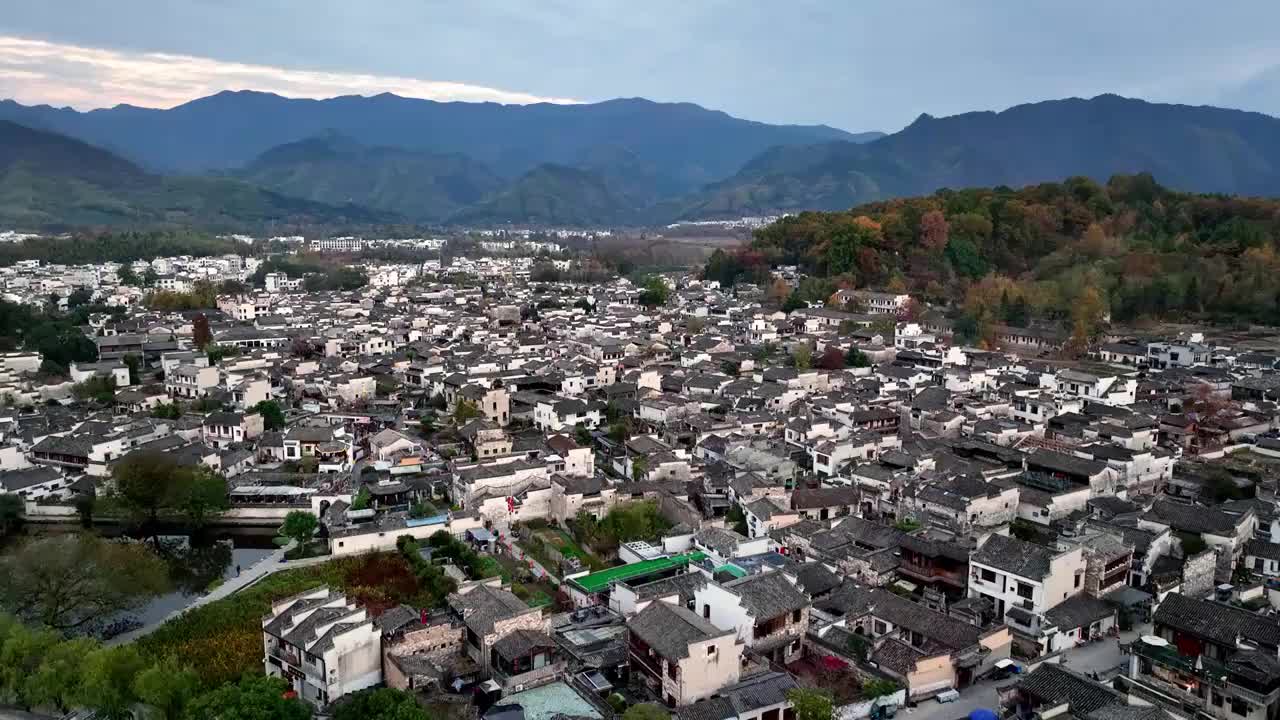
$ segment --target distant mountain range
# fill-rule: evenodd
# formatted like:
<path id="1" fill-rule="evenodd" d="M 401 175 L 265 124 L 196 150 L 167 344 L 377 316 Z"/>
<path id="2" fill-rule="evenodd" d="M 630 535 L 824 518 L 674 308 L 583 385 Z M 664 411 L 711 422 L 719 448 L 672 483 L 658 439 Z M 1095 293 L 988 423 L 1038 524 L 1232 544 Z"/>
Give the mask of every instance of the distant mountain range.
<path id="1" fill-rule="evenodd" d="M 74 139 L 0 120 L 0 221 L 19 227 L 48 228 L 90 225 L 124 225 L 180 224 L 213 227 L 256 225 L 277 221 L 317 224 L 367 224 L 388 219 L 361 206 L 335 206 L 282 195 L 233 179 L 209 177 L 167 177 L 151 174 L 115 154 Z"/>
<path id="2" fill-rule="evenodd" d="M 870 143 L 827 142 L 808 146 L 773 148 L 750 161 L 738 173 L 695 194 L 678 214 L 689 217 L 726 216 L 807 209 L 836 210 L 879 199 L 929 194 L 939 189 L 1006 185 L 1014 187 L 1084 175 L 1103 182 L 1112 175 L 1149 172 L 1165 187 L 1186 191 L 1268 196 L 1280 195 L 1280 120 L 1263 114 L 1218 108 L 1151 103 L 1104 94 L 1092 99 L 1066 99 L 1017 106 L 1001 112 L 975 112 L 940 119 L 924 114 L 904 130 Z"/>
<path id="3" fill-rule="evenodd" d="M 162 222 L 241 226 L 281 220 L 314 223 L 522 224 L 577 226 L 658 224 L 678 220 L 845 208 L 868 201 L 930 193 L 942 187 L 1019 186 L 1084 174 L 1102 181 L 1114 174 L 1150 172 L 1164 185 L 1178 190 L 1280 196 L 1280 121 L 1270 116 L 1220 108 L 1156 104 L 1109 95 L 1045 102 L 942 118 L 925 115 L 897 134 L 854 134 L 823 126 L 775 126 L 743 120 L 688 104 L 666 104 L 634 99 L 583 105 L 508 105 L 424 102 L 390 95 L 297 101 L 257 92 L 227 92 L 163 111 L 124 106 L 87 113 L 1 101 L 0 138 L 0 223 L 25 226 Z"/>

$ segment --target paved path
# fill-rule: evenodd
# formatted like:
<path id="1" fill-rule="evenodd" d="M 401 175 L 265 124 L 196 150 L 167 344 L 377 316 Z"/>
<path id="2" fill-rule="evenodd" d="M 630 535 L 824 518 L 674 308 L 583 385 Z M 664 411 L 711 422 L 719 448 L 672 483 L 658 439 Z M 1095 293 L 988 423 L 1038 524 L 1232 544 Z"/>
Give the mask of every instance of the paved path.
<path id="1" fill-rule="evenodd" d="M 504 533 L 499 543 L 516 560 L 527 564 L 535 578 L 546 579 L 556 586 L 561 584 L 560 579 L 548 572 L 544 566 L 531 556 L 526 553 L 515 543 L 510 540 L 508 535 Z"/>
<path id="2" fill-rule="evenodd" d="M 239 575 L 229 579 L 213 590 L 198 598 L 194 602 L 140 628 L 115 636 L 104 643 L 109 646 L 131 642 L 150 633 L 163 624 L 187 611 L 227 597 L 252 585 L 263 578 L 276 572 L 318 564 L 331 560 L 331 556 L 327 555 L 286 562 L 282 562 L 286 552 L 295 546 L 296 542 L 292 541 L 287 545 L 277 550 L 247 568 L 243 568 Z"/>

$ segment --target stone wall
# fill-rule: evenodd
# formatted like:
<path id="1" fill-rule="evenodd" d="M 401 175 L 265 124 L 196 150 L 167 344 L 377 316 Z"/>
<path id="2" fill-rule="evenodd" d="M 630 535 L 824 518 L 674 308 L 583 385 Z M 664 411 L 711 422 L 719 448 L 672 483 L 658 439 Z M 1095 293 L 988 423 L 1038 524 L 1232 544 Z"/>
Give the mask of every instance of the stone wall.
<path id="1" fill-rule="evenodd" d="M 1207 597 L 1214 589 L 1216 571 L 1219 562 L 1217 553 L 1211 548 L 1205 550 L 1198 554 L 1187 557 L 1183 569 L 1183 575 L 1181 593 L 1189 597 L 1200 598 Z M 1229 562 L 1230 553 L 1228 549 L 1226 554 Z"/>

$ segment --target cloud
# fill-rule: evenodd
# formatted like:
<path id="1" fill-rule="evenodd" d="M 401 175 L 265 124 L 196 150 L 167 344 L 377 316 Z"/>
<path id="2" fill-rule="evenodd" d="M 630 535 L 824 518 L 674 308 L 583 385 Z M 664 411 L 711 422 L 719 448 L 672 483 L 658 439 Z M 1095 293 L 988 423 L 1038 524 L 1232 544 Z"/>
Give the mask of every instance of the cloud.
<path id="1" fill-rule="evenodd" d="M 370 95 L 388 92 L 403 96 L 443 101 L 492 102 L 511 104 L 579 102 L 570 98 L 547 97 L 462 83 L 383 75 L 323 72 L 223 61 L 208 58 L 153 52 L 126 52 L 0 35 L 0 95 L 30 104 L 68 105 L 84 110 L 124 103 L 147 107 L 167 108 L 224 90 L 253 89 L 289 97 L 322 98 L 353 94 Z"/>

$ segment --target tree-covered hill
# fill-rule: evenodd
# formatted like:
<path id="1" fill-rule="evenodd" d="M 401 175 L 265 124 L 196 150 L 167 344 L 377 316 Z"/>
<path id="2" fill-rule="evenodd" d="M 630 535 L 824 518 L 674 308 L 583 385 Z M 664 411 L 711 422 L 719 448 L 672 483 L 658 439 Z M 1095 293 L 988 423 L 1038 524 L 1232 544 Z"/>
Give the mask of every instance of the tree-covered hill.
<path id="1" fill-rule="evenodd" d="M 830 279 L 834 285 L 904 289 L 932 301 L 952 304 L 961 329 L 982 338 L 994 324 L 1045 321 L 1067 325 L 1082 339 L 1096 334 L 1108 313 L 1113 322 L 1130 322 L 1144 317 L 1280 323 L 1280 200 L 1183 193 L 1161 186 L 1148 174 L 1114 176 L 1105 185 L 1083 177 L 1015 189 L 1004 187 L 941 191 L 932 195 L 864 204 L 842 212 L 807 212 L 785 218 L 757 232 L 750 246 L 729 254 L 718 250 L 705 267 L 706 277 L 728 283 L 748 279 L 762 283 L 771 264 L 797 265 L 806 273 Z"/>
<path id="2" fill-rule="evenodd" d="M 392 213 L 416 221 L 439 221 L 499 190 L 506 182 L 480 163 L 458 153 L 436 153 L 389 147 L 367 147 L 341 135 L 331 133 L 270 149 L 234 175 L 242 180 L 280 194 L 333 205 L 352 204 Z"/>
<path id="3" fill-rule="evenodd" d="M 358 206 L 334 206 L 288 197 L 228 178 L 166 177 L 153 175 L 113 153 L 65 136 L 0 120 L 0 222 L 17 227 L 41 227 L 103 225 L 195 225 L 214 228 L 259 225 L 272 222 L 375 222 L 386 219 L 378 213 Z"/>

